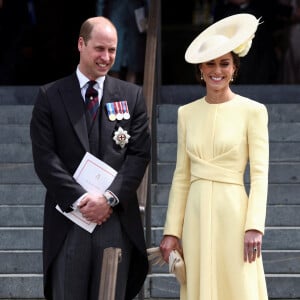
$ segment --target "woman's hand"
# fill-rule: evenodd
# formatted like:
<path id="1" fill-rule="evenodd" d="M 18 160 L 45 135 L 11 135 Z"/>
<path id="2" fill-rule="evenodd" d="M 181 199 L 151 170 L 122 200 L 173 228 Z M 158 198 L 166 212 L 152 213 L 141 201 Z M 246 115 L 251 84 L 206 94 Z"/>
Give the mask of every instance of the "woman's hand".
<path id="1" fill-rule="evenodd" d="M 262 234 L 260 231 L 254 230 L 249 230 L 245 232 L 244 241 L 244 261 L 246 262 L 248 261 L 249 263 L 253 262 L 258 258 L 260 257 L 261 253 L 262 238 Z"/>
<path id="2" fill-rule="evenodd" d="M 160 249 L 162 253 L 163 258 L 166 263 L 169 263 L 169 256 L 171 251 L 175 249 L 179 251 L 182 256 L 183 256 L 183 252 L 182 249 L 181 244 L 178 238 L 174 236 L 169 235 L 165 235 L 162 240 L 160 244 Z"/>

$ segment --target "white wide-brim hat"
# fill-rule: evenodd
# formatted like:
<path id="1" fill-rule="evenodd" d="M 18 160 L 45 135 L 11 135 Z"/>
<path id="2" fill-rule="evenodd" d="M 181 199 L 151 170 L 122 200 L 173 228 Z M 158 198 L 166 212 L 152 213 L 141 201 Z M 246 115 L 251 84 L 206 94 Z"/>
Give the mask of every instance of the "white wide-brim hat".
<path id="1" fill-rule="evenodd" d="M 222 56 L 232 51 L 239 55 L 241 57 L 247 54 L 251 46 L 253 38 L 259 24 L 259 20 L 253 14 L 241 13 L 224 18 L 211 25 L 203 31 L 195 38 L 187 49 L 185 55 L 185 60 L 189 63 L 196 64 L 206 62 Z"/>

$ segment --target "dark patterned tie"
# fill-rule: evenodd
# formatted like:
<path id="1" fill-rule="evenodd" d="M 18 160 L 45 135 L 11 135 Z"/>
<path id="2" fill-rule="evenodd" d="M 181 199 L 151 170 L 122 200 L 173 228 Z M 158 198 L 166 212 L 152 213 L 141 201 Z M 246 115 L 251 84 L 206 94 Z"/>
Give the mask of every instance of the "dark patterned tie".
<path id="1" fill-rule="evenodd" d="M 89 112 L 92 119 L 93 120 L 95 119 L 99 106 L 98 95 L 98 91 L 92 87 L 96 84 L 96 81 L 89 81 L 88 83 L 88 87 L 86 91 L 85 97 L 85 101 L 86 107 Z"/>

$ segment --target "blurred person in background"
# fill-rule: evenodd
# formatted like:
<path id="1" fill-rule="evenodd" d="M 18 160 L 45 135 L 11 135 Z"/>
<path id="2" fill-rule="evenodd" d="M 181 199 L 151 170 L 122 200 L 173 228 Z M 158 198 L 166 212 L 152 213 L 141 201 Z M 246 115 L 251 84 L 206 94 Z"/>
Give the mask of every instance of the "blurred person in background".
<path id="1" fill-rule="evenodd" d="M 287 8 L 290 8 L 290 14 L 287 19 L 287 25 L 282 32 L 283 37 L 284 37 L 286 42 L 285 47 L 282 53 L 282 60 L 280 76 L 281 76 L 280 81 L 284 84 L 300 84 L 300 29 L 300 0 L 291 0 L 289 1 L 283 1 L 282 5 L 286 5 Z"/>
<path id="2" fill-rule="evenodd" d="M 37 31 L 37 22 L 36 17 L 35 4 L 33 0 L 0 0 L 0 36 L 3 43 L 5 42 L 5 46 L 1 47 L 0 52 L 0 84 L 5 85 L 11 85 L 34 84 L 38 78 L 36 60 Z"/>
<path id="3" fill-rule="evenodd" d="M 118 46 L 116 59 L 114 65 L 110 71 L 110 75 L 119 78 L 135 83 L 142 84 L 145 59 L 146 35 L 147 26 L 146 19 L 148 8 L 148 4 L 147 0 L 97 0 L 96 5 L 96 16 L 104 16 L 110 19 L 116 26 L 118 33 Z"/>

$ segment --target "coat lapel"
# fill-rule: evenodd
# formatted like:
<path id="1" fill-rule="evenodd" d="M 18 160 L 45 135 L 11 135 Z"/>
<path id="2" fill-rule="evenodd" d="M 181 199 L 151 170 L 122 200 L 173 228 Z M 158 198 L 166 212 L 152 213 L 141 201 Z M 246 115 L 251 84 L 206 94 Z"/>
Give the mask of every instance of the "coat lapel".
<path id="1" fill-rule="evenodd" d="M 84 107 L 84 102 L 82 98 L 81 92 L 78 80 L 75 73 L 68 77 L 67 76 L 66 82 L 64 82 L 60 89 L 60 91 L 63 103 L 69 116 L 70 120 L 79 139 L 86 151 L 89 151 L 89 146 L 87 126 L 86 121 Z"/>

